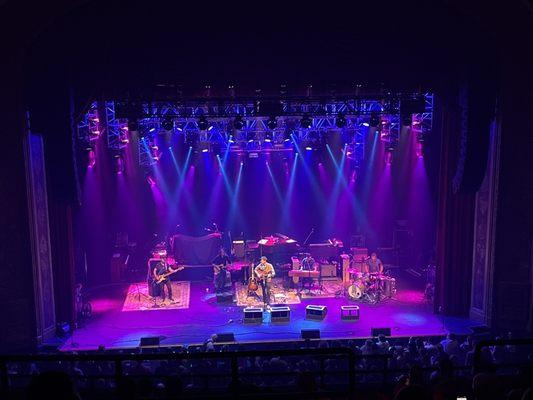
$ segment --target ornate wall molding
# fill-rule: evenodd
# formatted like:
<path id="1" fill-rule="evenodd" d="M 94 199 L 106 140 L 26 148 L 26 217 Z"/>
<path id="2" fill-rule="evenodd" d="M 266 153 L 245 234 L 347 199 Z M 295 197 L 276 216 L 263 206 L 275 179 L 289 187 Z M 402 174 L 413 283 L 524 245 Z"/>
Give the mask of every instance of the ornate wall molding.
<path id="1" fill-rule="evenodd" d="M 500 163 L 500 121 L 494 121 L 491 125 L 488 160 L 486 172 L 480 188 L 476 194 L 474 240 L 472 274 L 471 299 L 470 317 L 474 320 L 481 322 L 490 326 L 492 321 L 492 299 L 496 230 L 499 167 Z"/>
<path id="2" fill-rule="evenodd" d="M 40 343 L 54 335 L 56 322 L 55 313 L 53 278 L 50 237 L 48 206 L 44 148 L 43 141 L 41 136 L 28 131 L 24 140 L 28 202 L 30 221 L 30 230 L 32 254 L 34 296 L 36 319 L 36 342 Z"/>

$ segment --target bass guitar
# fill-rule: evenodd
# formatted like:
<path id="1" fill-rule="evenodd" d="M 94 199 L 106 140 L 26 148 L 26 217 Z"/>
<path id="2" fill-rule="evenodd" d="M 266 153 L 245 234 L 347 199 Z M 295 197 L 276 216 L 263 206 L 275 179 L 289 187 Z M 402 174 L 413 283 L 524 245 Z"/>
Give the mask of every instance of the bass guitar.
<path id="1" fill-rule="evenodd" d="M 175 269 L 173 269 L 170 271 L 166 273 L 159 275 L 158 275 L 157 279 L 153 279 L 156 284 L 159 284 L 166 280 L 167 277 L 175 273 L 184 269 L 183 265 Z"/>

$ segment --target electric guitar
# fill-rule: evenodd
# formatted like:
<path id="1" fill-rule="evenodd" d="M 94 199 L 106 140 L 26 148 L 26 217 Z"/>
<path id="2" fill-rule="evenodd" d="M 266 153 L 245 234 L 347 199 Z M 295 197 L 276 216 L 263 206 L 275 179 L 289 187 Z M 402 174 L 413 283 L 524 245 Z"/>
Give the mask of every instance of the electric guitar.
<path id="1" fill-rule="evenodd" d="M 181 266 L 174 269 L 172 269 L 172 270 L 168 272 L 157 276 L 157 278 L 154 277 L 154 282 L 157 284 L 159 284 L 166 280 L 167 277 L 175 273 L 184 269 L 186 267 Z"/>

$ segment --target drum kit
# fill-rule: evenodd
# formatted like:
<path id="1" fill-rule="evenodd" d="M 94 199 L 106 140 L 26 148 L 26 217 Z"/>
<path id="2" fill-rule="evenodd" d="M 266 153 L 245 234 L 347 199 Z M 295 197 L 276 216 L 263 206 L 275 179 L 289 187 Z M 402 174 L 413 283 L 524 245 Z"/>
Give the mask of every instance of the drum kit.
<path id="1" fill-rule="evenodd" d="M 354 269 L 349 269 L 348 271 L 350 275 L 350 283 L 347 289 L 347 297 L 353 300 L 365 301 L 371 304 L 375 304 L 387 299 L 393 298 L 396 293 L 396 280 L 388 275 L 376 273 L 363 273 Z"/>

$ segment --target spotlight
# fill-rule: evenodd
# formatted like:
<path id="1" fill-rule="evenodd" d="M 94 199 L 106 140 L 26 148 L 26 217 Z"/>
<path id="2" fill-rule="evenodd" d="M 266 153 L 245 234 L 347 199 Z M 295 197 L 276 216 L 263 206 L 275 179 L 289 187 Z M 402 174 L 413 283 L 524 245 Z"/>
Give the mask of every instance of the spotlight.
<path id="1" fill-rule="evenodd" d="M 202 116 L 198 119 L 197 124 L 199 129 L 202 130 L 207 130 L 210 126 L 208 121 L 205 116 Z"/>
<path id="2" fill-rule="evenodd" d="M 391 150 L 391 147 L 389 147 L 386 149 L 385 156 L 385 162 L 387 165 L 391 165 L 392 164 L 393 154 L 393 147 Z"/>
<path id="3" fill-rule="evenodd" d="M 251 142 L 255 140 L 255 132 L 249 131 L 246 134 L 246 140 L 249 142 Z"/>
<path id="4" fill-rule="evenodd" d="M 197 131 L 188 131 L 190 132 L 186 132 L 185 139 L 185 144 L 188 145 L 190 146 L 188 147 L 194 147 L 198 141 L 199 140 L 198 133 Z"/>
<path id="5" fill-rule="evenodd" d="M 113 157 L 115 157 L 115 172 L 118 174 L 122 174 L 124 171 L 124 161 L 121 154 L 117 154 Z"/>
<path id="6" fill-rule="evenodd" d="M 336 121 L 336 125 L 338 128 L 342 128 L 346 126 L 347 122 L 346 118 L 343 113 L 339 113 L 337 116 Z"/>
<path id="7" fill-rule="evenodd" d="M 265 133 L 265 142 L 271 142 L 273 139 L 273 133 L 270 131 Z"/>
<path id="8" fill-rule="evenodd" d="M 164 118 L 161 125 L 165 131 L 169 131 L 173 130 L 173 120 L 170 118 L 166 117 L 165 120 Z"/>
<path id="9" fill-rule="evenodd" d="M 150 186 L 155 186 L 156 182 L 154 178 L 150 175 L 148 174 L 146 178 L 146 179 Z"/>
<path id="10" fill-rule="evenodd" d="M 266 124 L 269 129 L 274 130 L 277 126 L 278 125 L 277 120 L 275 116 L 271 116 L 267 121 L 267 123 Z"/>
<path id="11" fill-rule="evenodd" d="M 369 126 L 373 128 L 377 128 L 380 122 L 380 119 L 378 114 L 374 113 L 372 113 L 370 117 L 369 124 Z"/>
<path id="12" fill-rule="evenodd" d="M 88 153 L 88 166 L 89 168 L 93 168 L 95 166 L 96 162 L 96 154 L 94 148 L 89 146 L 86 149 Z"/>
<path id="13" fill-rule="evenodd" d="M 245 123 L 242 118 L 242 117 L 239 116 L 235 118 L 233 125 L 236 130 L 242 130 L 245 125 Z"/>
<path id="14" fill-rule="evenodd" d="M 412 116 L 411 114 L 407 114 L 402 116 L 402 125 L 408 127 L 406 126 L 411 126 L 412 122 Z"/>
<path id="15" fill-rule="evenodd" d="M 128 130 L 131 131 L 138 131 L 139 125 L 137 120 L 135 119 L 130 119 L 132 120 L 128 120 Z"/>
<path id="16" fill-rule="evenodd" d="M 300 124 L 302 128 L 309 129 L 312 125 L 312 119 L 306 114 L 305 114 L 300 121 Z"/>
<path id="17" fill-rule="evenodd" d="M 424 156 L 424 146 L 423 142 L 417 142 L 416 145 L 416 152 L 417 158 L 423 158 Z"/>

